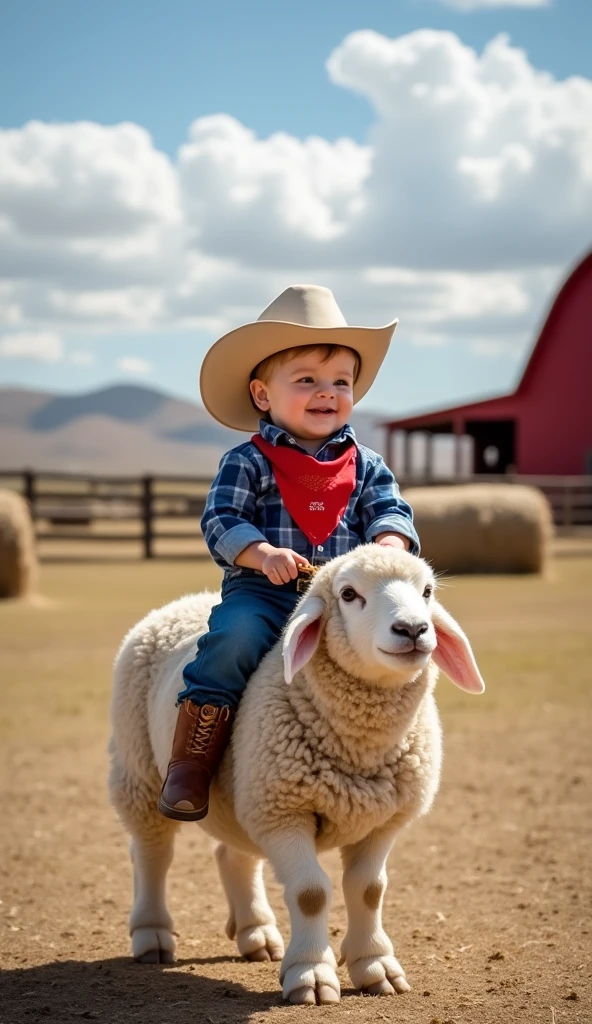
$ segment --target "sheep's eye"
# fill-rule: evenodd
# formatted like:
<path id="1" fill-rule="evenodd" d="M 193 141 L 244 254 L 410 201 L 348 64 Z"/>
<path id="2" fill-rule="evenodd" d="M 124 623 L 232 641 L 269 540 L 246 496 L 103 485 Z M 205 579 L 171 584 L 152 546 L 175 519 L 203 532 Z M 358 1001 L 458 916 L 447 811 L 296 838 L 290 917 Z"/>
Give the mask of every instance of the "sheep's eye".
<path id="1" fill-rule="evenodd" d="M 433 593 L 433 586 L 431 585 L 427 585 L 424 590 L 423 593 L 423 597 L 425 600 L 429 600 Z"/>
<path id="2" fill-rule="evenodd" d="M 343 589 L 341 593 L 341 597 L 345 602 L 350 603 L 354 601 L 359 596 L 353 588 L 348 586 Z"/>

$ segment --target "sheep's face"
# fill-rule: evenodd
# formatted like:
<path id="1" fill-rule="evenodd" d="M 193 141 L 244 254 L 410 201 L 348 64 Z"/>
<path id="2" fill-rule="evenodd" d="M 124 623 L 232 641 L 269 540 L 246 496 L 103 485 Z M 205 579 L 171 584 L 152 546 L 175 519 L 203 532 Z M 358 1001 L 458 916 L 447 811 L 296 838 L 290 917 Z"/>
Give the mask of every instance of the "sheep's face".
<path id="1" fill-rule="evenodd" d="M 397 687 L 418 676 L 432 658 L 458 686 L 470 692 L 481 693 L 484 686 L 468 640 L 461 628 L 434 598 L 435 582 L 433 573 L 427 562 L 400 550 L 368 543 L 332 561 L 318 573 L 305 597 L 286 626 L 283 649 L 287 682 L 314 656 L 324 631 L 327 652 L 332 661 L 348 673 L 376 685 Z"/>
<path id="2" fill-rule="evenodd" d="M 351 655 L 355 657 L 357 675 L 368 680 L 384 679 L 393 683 L 404 682 L 425 668 L 436 645 L 436 634 L 431 618 L 435 580 L 431 569 L 423 560 L 384 549 L 385 558 L 372 559 L 372 569 L 357 560 L 346 560 L 332 579 L 332 607 L 326 625 L 327 646 L 333 660 L 351 669 Z"/>

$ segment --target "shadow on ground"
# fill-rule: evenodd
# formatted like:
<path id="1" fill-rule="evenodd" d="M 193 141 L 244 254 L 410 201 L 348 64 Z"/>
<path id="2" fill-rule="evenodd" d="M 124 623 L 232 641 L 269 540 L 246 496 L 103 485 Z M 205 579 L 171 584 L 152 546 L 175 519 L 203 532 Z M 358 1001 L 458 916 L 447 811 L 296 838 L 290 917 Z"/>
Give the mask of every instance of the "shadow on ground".
<path id="1" fill-rule="evenodd" d="M 277 964 L 268 965 L 274 973 L 274 992 L 254 992 L 235 982 L 209 978 L 199 973 L 199 965 L 225 961 L 234 962 L 234 958 L 220 957 L 182 960 L 170 967 L 134 964 L 129 958 L 118 957 L 92 962 L 70 960 L 33 967 L 1 971 L 0 1021 L 4 1024 L 23 1024 L 27 1022 L 95 1020 L 108 1023 L 140 1021 L 145 1024 L 187 1024 L 188 1019 L 205 1023 L 223 1020 L 239 1024 L 248 1021 L 252 1014 L 266 1011 L 281 1004 L 281 995 L 277 989 Z M 257 968 L 265 971 L 266 965 L 257 964 Z M 183 966 L 181 974 L 174 968 Z"/>

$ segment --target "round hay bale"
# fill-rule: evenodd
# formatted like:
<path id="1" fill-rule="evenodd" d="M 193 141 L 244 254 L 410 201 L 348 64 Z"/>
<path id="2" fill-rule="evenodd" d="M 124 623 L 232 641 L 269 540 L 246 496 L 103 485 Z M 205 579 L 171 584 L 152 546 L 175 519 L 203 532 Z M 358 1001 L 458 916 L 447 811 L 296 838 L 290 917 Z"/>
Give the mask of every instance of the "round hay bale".
<path id="1" fill-rule="evenodd" d="M 544 571 L 548 560 L 553 528 L 551 511 L 548 501 L 540 491 L 533 487 L 499 483 L 425 487 L 406 489 L 403 495 L 413 508 L 415 525 L 421 541 L 422 554 L 438 571 L 456 573 L 539 573 Z"/>
<path id="2" fill-rule="evenodd" d="M 37 563 L 33 525 L 27 502 L 15 492 L 0 489 L 0 598 L 21 597 L 29 595 L 35 586 L 37 574 Z"/>

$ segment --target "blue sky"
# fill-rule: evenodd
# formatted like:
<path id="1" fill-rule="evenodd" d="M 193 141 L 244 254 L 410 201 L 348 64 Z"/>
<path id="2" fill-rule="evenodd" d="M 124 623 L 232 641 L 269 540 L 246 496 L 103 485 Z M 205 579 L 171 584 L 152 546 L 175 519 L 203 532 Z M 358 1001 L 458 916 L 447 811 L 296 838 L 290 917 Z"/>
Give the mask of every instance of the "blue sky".
<path id="1" fill-rule="evenodd" d="M 99 3 L 76 0 L 22 0 L 4 7 L 0 45 L 0 125 L 15 128 L 33 117 L 51 121 L 90 119 L 106 124 L 129 119 L 147 127 L 158 146 L 172 155 L 185 139 L 189 122 L 202 115 L 225 111 L 264 135 L 280 129 L 302 138 L 315 133 L 330 139 L 345 134 L 362 142 L 374 117 L 367 102 L 332 85 L 323 67 L 330 52 L 351 31 L 371 28 L 393 38 L 421 27 L 451 30 L 477 50 L 498 33 L 509 32 L 514 43 L 527 51 L 532 64 L 561 78 L 576 74 L 592 77 L 592 5 L 586 0 L 556 0 L 551 6 L 536 8 L 494 8 L 461 14 L 433 0 L 299 0 L 298 4 L 278 4 L 276 0 L 250 2 L 181 0 L 169 5 L 159 0 L 103 0 Z"/>
<path id="2" fill-rule="evenodd" d="M 195 398 L 199 362 L 217 334 L 256 314 L 283 286 L 304 276 L 332 287 L 349 321 L 376 323 L 401 315 L 396 347 L 365 404 L 391 413 L 503 390 L 514 384 L 555 289 L 591 240 L 590 142 L 592 5 L 584 0 L 556 0 L 551 5 L 454 10 L 460 0 L 331 0 L 285 5 L 275 3 L 126 1 L 22 0 L 3 9 L 0 48 L 0 159 L 3 135 L 9 170 L 0 181 L 0 212 L 9 224 L 0 303 L 0 382 L 77 391 L 125 377 Z M 455 80 L 456 99 L 438 123 L 433 120 L 433 106 L 414 112 L 419 89 L 445 89 L 471 49 L 465 74 L 471 110 L 463 106 L 463 82 Z M 150 133 L 151 142 L 134 131 L 88 135 L 59 126 L 83 121 L 106 127 L 128 122 Z M 541 109 L 552 110 L 553 154 L 537 127 Z M 486 143 L 475 149 L 463 121 L 486 126 Z M 494 47 L 485 71 L 484 49 L 503 33 L 511 38 Z M 567 95 L 560 82 L 575 75 L 584 81 Z M 496 109 L 496 75 L 509 112 Z M 195 121 L 199 124 L 182 159 L 178 153 Z M 529 176 L 531 184 L 520 194 L 513 176 Z M 43 132 L 23 128 L 31 120 L 43 122 Z M 398 139 L 405 139 L 405 162 L 397 154 Z"/>

